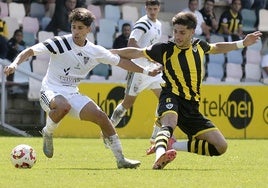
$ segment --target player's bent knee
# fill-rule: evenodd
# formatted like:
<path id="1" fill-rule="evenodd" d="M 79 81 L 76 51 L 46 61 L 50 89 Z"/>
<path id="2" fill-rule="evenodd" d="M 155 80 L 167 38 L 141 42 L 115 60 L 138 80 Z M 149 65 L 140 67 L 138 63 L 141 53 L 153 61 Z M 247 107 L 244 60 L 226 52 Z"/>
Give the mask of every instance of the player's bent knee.
<path id="1" fill-rule="evenodd" d="M 71 105 L 68 103 L 66 103 L 62 105 L 58 108 L 60 108 L 60 111 L 63 115 L 67 115 L 65 114 L 69 113 L 70 109 L 71 109 Z"/>
<path id="2" fill-rule="evenodd" d="M 68 103 L 64 105 L 64 111 L 67 113 L 70 111 L 71 107 L 72 106 Z"/>
<path id="3" fill-rule="evenodd" d="M 227 151 L 227 146 L 228 148 L 227 142 L 223 142 L 217 145 L 218 146 L 210 145 L 209 152 L 210 150 L 210 156 L 219 156 L 223 154 Z"/>
<path id="4" fill-rule="evenodd" d="M 227 142 L 225 142 L 221 144 L 219 150 L 218 148 L 220 155 L 225 153 L 227 150 L 228 146 Z"/>
<path id="5" fill-rule="evenodd" d="M 61 119 L 67 114 L 68 114 L 71 108 L 71 105 L 68 103 L 64 103 L 60 105 L 59 105 L 55 108 L 49 111 L 48 113 L 52 114 L 51 113 L 55 114 L 52 116 L 58 116 L 56 117 Z M 55 122 L 56 122 L 54 118 L 53 120 Z"/>

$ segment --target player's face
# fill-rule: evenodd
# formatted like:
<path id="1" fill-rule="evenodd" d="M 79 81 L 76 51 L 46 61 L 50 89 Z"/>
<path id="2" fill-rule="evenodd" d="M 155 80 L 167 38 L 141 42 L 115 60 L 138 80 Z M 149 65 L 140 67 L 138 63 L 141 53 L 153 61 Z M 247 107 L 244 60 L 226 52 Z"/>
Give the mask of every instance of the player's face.
<path id="1" fill-rule="evenodd" d="M 212 12 L 214 7 L 214 3 L 210 1 L 207 1 L 204 6 L 204 9 L 209 13 L 211 13 Z"/>
<path id="2" fill-rule="evenodd" d="M 160 10 L 160 6 L 156 5 L 150 5 L 145 7 L 146 9 L 147 16 L 153 21 L 154 21 L 158 18 L 157 17 Z"/>
<path id="3" fill-rule="evenodd" d="M 194 34 L 194 29 L 187 29 L 187 26 L 175 24 L 173 27 L 173 31 L 174 41 L 176 44 L 176 46 L 182 49 L 186 48 L 190 48 L 189 47 L 191 43 L 192 38 Z"/>
<path id="4" fill-rule="evenodd" d="M 77 2 L 77 0 L 66 0 L 65 5 L 68 11 L 69 11 L 73 10 L 76 6 Z"/>
<path id="5" fill-rule="evenodd" d="M 231 6 L 232 10 L 235 12 L 239 12 L 241 8 L 242 4 L 241 6 L 241 1 L 240 0 L 236 0 L 236 2 L 235 0 Z"/>
<path id="6" fill-rule="evenodd" d="M 131 31 L 131 27 L 129 26 L 124 26 L 122 32 L 123 34 L 127 39 L 130 35 Z"/>
<path id="7" fill-rule="evenodd" d="M 191 1 L 189 4 L 189 9 L 193 12 L 196 10 L 198 10 L 198 0 L 194 0 L 196 1 Z"/>
<path id="8" fill-rule="evenodd" d="M 14 36 L 15 40 L 16 38 L 17 43 L 20 43 L 23 39 L 23 33 L 21 32 L 17 32 Z"/>
<path id="9" fill-rule="evenodd" d="M 85 42 L 87 35 L 90 31 L 90 27 L 83 24 L 82 22 L 78 21 L 74 21 L 73 23 L 72 21 L 71 28 L 72 36 L 74 41 L 76 45 L 83 46 L 85 45 Z"/>

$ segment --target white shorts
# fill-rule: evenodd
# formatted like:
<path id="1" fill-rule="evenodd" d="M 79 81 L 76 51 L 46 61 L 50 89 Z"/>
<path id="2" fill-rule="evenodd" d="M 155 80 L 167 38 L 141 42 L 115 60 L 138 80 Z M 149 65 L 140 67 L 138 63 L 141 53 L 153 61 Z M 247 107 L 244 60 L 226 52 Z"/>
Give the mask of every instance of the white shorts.
<path id="1" fill-rule="evenodd" d="M 261 67 L 264 68 L 264 67 L 268 67 L 268 55 L 263 55 L 261 63 Z M 268 73 L 267 75 L 266 70 L 265 72 L 263 68 L 262 73 L 263 77 L 265 80 L 268 76 Z"/>
<path id="2" fill-rule="evenodd" d="M 151 89 L 149 90 L 156 89 L 161 89 L 160 83 L 164 83 L 164 82 L 161 76 L 163 75 L 161 74 L 160 74 L 154 77 L 139 73 L 130 72 L 128 75 L 127 84 L 125 91 L 126 94 L 132 96 L 136 96 L 141 92 L 146 89 Z"/>
<path id="3" fill-rule="evenodd" d="M 261 67 L 268 67 L 268 55 L 263 55 L 261 63 Z"/>
<path id="4" fill-rule="evenodd" d="M 50 103 L 52 99 L 58 95 L 61 95 L 66 98 L 71 106 L 71 109 L 68 114 L 72 116 L 73 117 L 81 119 L 80 118 L 80 112 L 84 106 L 88 103 L 92 101 L 93 100 L 88 97 L 79 93 L 80 92 L 74 93 L 63 93 L 55 92 L 51 90 L 44 90 L 46 91 L 41 91 L 40 105 L 45 112 L 49 112 L 50 110 Z"/>

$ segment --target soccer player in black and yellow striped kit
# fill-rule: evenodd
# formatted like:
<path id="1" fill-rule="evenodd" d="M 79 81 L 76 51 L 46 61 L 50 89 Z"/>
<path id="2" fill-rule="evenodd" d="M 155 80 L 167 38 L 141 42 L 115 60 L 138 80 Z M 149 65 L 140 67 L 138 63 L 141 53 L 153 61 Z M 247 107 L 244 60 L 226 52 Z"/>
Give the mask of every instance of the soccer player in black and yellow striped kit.
<path id="1" fill-rule="evenodd" d="M 221 34 L 227 35 L 231 35 L 233 39 L 233 41 L 237 40 L 243 36 L 242 26 L 243 28 L 242 21 L 243 19 L 241 13 L 240 14 L 241 6 L 241 0 L 232 0 L 231 4 L 230 5 L 230 9 L 227 10 L 222 13 L 220 17 L 219 24 L 218 33 Z"/>
<path id="2" fill-rule="evenodd" d="M 251 45 L 260 40 L 261 32 L 257 31 L 249 34 L 242 40 L 234 42 L 219 42 L 214 44 L 210 44 L 202 40 L 193 38 L 195 32 L 196 22 L 196 17 L 191 13 L 185 13 L 181 12 L 172 17 L 173 31 L 173 40 L 166 43 L 157 43 L 144 49 L 134 48 L 127 48 L 111 50 L 123 57 L 131 59 L 141 57 L 146 57 L 152 61 L 160 63 L 163 67 L 163 78 L 166 84 L 162 86 L 162 91 L 160 96 L 158 113 L 160 118 L 160 122 L 162 126 L 155 140 L 156 154 L 156 158 L 152 169 L 162 169 L 170 162 L 176 158 L 176 150 L 194 153 L 201 155 L 214 156 L 218 156 L 226 152 L 227 148 L 227 143 L 224 137 L 220 131 L 213 123 L 199 112 L 199 103 L 201 94 L 200 89 L 202 82 L 204 55 L 210 53 L 224 53 Z M 171 137 L 176 126 L 178 126 L 188 137 L 187 141 L 176 142 L 171 145 L 173 149 L 167 150 L 168 141 Z"/>

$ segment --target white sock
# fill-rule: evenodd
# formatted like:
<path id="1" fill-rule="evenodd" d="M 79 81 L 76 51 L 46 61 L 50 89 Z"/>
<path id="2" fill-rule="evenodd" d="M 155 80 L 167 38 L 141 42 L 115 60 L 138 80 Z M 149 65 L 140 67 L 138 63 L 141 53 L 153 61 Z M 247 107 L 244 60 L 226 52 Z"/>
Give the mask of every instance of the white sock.
<path id="1" fill-rule="evenodd" d="M 118 112 L 122 112 L 121 113 L 120 117 L 123 117 L 127 111 L 128 110 L 124 108 L 122 104 L 123 103 L 120 103 L 115 110 L 120 111 Z"/>
<path id="2" fill-rule="evenodd" d="M 188 141 L 178 141 L 180 142 L 176 141 L 177 142 L 173 143 L 172 148 L 178 151 L 188 151 Z"/>
<path id="3" fill-rule="evenodd" d="M 163 155 L 166 151 L 163 147 L 160 147 L 156 149 L 156 162 L 159 158 L 159 157 Z"/>
<path id="4" fill-rule="evenodd" d="M 49 134 L 53 134 L 55 129 L 57 128 L 59 123 L 55 123 L 49 116 L 47 116 L 46 121 L 46 126 L 44 127 L 44 131 Z"/>
<path id="5" fill-rule="evenodd" d="M 122 104 L 121 102 L 115 109 L 111 117 L 111 120 L 115 128 L 121 120 L 123 116 L 124 116 L 127 111 L 128 110 L 124 108 Z M 119 118 L 120 119 L 115 119 L 115 116 L 118 118 L 119 116 Z"/>
<path id="6" fill-rule="evenodd" d="M 113 135 L 107 138 L 105 138 L 107 143 L 108 143 L 114 155 L 117 160 L 118 161 L 124 158 L 124 156 L 122 152 L 122 148 L 121 143 L 117 134 L 116 134 L 114 135 Z"/>

